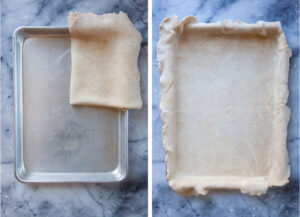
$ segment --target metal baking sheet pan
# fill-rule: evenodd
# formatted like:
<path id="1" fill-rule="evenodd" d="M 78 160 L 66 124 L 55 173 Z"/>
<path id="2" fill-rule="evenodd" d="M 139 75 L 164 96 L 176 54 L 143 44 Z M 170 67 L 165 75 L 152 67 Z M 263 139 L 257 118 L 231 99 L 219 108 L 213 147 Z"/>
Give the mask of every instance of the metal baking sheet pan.
<path id="1" fill-rule="evenodd" d="M 128 111 L 100 107 L 80 106 L 73 106 L 69 104 L 69 91 L 71 67 L 70 38 L 68 27 L 20 27 L 15 31 L 13 39 L 14 49 L 15 108 L 15 177 L 22 182 L 113 182 L 120 181 L 126 177 L 128 164 Z"/>

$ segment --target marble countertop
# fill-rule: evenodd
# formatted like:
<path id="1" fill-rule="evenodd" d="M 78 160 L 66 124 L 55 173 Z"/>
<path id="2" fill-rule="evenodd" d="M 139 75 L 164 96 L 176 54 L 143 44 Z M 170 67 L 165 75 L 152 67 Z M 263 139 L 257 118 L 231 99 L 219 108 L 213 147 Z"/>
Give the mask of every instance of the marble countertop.
<path id="1" fill-rule="evenodd" d="M 56 0 L 52 1 L 40 0 L 35 1 L 29 0 L 23 0 L 9 1 L 5 0 L 0 2 L 2 10 L 1 19 L 1 50 L 1 88 L 1 158 L 1 217 L 59 216 L 63 217 L 128 216 L 147 216 L 147 210 L 147 105 L 147 70 L 148 66 L 147 41 L 147 0 L 133 1 L 128 0 L 122 1 L 106 1 L 90 0 L 84 1 L 72 0 L 62 1 Z M 121 183 L 111 184 L 24 184 L 17 181 L 14 176 L 14 129 L 13 118 L 14 114 L 12 36 L 15 29 L 20 26 L 68 26 L 67 17 L 70 11 L 92 12 L 98 14 L 121 11 L 126 12 L 133 23 L 143 36 L 143 40 L 139 60 L 139 65 L 141 76 L 141 84 L 143 103 L 143 109 L 139 111 L 130 111 L 129 118 L 129 177 Z"/>
<path id="2" fill-rule="evenodd" d="M 283 1 L 265 0 L 267 1 L 253 0 L 218 0 L 206 1 L 202 0 L 198 1 L 194 0 L 188 1 L 167 1 L 153 0 L 153 92 L 153 113 L 152 117 L 153 129 L 153 216 L 169 216 L 176 217 L 189 216 L 214 217 L 218 216 L 227 217 L 276 217 L 296 217 L 299 213 L 299 99 L 299 43 L 298 39 L 299 35 L 299 5 L 297 0 Z M 217 193 L 215 192 L 211 193 L 206 196 L 192 197 L 183 197 L 178 195 L 169 187 L 165 178 L 166 174 L 166 170 L 164 161 L 165 157 L 165 152 L 162 145 L 161 134 L 162 120 L 161 122 L 159 105 L 160 99 L 160 86 L 159 81 L 160 73 L 157 66 L 156 59 L 156 46 L 159 36 L 159 25 L 164 18 L 173 15 L 177 15 L 179 19 L 189 15 L 196 16 L 200 22 L 213 22 L 227 20 L 240 20 L 244 22 L 254 23 L 259 20 L 272 21 L 281 21 L 289 45 L 292 50 L 293 54 L 290 60 L 289 91 L 290 91 L 288 105 L 291 109 L 292 114 L 288 129 L 288 145 L 289 159 L 291 167 L 291 175 L 289 184 L 283 187 L 275 187 L 268 190 L 267 194 L 259 197 L 246 195 L 242 194 L 237 191 Z"/>

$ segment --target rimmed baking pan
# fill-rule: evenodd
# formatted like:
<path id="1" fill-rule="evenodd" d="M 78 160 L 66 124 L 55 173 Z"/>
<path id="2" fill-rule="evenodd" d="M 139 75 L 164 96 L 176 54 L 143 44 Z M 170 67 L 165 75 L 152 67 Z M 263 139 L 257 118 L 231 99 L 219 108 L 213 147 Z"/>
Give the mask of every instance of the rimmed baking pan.
<path id="1" fill-rule="evenodd" d="M 69 104 L 69 91 L 71 67 L 70 46 L 70 37 L 68 28 L 62 27 L 20 27 L 15 31 L 13 39 L 14 57 L 15 123 L 15 177 L 22 182 L 113 182 L 120 181 L 126 177 L 128 165 L 128 112 L 116 109 L 84 106 L 73 106 Z"/>

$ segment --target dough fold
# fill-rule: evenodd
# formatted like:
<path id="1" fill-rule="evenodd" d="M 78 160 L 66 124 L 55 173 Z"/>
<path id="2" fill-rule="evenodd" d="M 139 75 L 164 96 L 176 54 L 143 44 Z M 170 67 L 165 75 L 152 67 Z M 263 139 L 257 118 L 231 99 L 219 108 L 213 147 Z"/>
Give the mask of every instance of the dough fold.
<path id="1" fill-rule="evenodd" d="M 97 15 L 90 13 L 82 13 L 76 12 L 70 14 L 68 18 L 69 25 L 69 29 L 71 36 L 71 49 L 72 67 L 70 91 L 70 103 L 74 105 L 86 105 L 112 107 L 126 109 L 141 109 L 142 103 L 140 92 L 140 80 L 138 66 L 137 62 L 142 38 L 140 34 L 131 22 L 126 14 L 122 12 L 118 14 L 113 13 L 109 14 Z"/>
<path id="2" fill-rule="evenodd" d="M 282 30 L 280 22 L 268 22 L 260 21 L 254 24 L 228 21 L 213 23 L 199 23 L 195 17 L 189 16 L 180 21 L 175 16 L 164 19 L 160 27 L 160 37 L 157 48 L 157 60 L 161 74 L 161 116 L 164 123 L 162 133 L 163 144 L 166 151 L 167 180 L 171 188 L 181 195 L 190 195 L 207 194 L 210 189 L 238 189 L 243 193 L 258 195 L 265 194 L 269 186 L 285 186 L 290 175 L 290 169 L 286 145 L 287 133 L 287 127 L 290 117 L 290 111 L 286 104 L 288 96 L 288 78 L 289 60 L 291 53 Z"/>

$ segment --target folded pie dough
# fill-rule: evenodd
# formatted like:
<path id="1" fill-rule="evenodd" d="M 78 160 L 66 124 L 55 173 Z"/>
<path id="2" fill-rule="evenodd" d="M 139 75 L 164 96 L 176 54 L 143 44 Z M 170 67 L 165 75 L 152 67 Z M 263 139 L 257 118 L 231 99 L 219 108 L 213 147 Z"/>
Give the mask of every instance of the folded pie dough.
<path id="1" fill-rule="evenodd" d="M 122 12 L 118 14 L 112 13 L 97 16 L 91 13 L 82 13 L 76 12 L 69 15 L 68 19 L 71 38 L 71 50 L 72 66 L 70 96 L 70 103 L 74 105 L 86 105 L 103 106 L 130 109 L 140 109 L 142 105 L 139 82 L 140 78 L 137 62 L 142 38 L 140 34 L 131 22 L 126 14 Z"/>
<path id="2" fill-rule="evenodd" d="M 196 18 L 189 16 L 178 22 L 177 17 L 165 18 L 160 27 L 160 38 L 158 43 L 157 58 L 161 73 L 161 101 L 162 119 L 164 123 L 162 134 L 164 147 L 166 151 L 167 180 L 171 188 L 181 195 L 190 195 L 207 194 L 210 189 L 238 189 L 243 193 L 259 195 L 265 193 L 270 186 L 284 186 L 288 181 L 290 170 L 286 145 L 287 127 L 290 116 L 290 111 L 286 104 L 288 96 L 288 80 L 289 58 L 291 54 L 279 22 L 264 22 L 260 21 L 255 24 L 228 21 L 207 24 L 197 22 Z"/>

